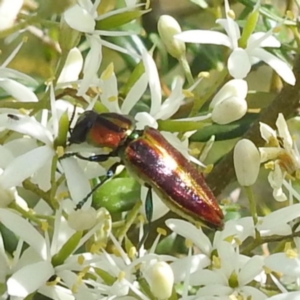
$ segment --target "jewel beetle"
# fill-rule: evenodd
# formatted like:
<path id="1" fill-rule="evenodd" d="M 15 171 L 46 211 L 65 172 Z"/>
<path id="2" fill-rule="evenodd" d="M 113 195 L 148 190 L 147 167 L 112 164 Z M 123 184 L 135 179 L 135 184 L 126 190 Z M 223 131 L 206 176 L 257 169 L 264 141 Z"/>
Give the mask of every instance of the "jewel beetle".
<path id="1" fill-rule="evenodd" d="M 137 130 L 133 119 L 129 116 L 116 113 L 97 113 L 93 111 L 85 111 L 78 120 L 71 133 L 69 140 L 70 144 L 77 144 L 85 142 L 98 147 L 107 147 L 112 150 L 107 154 L 94 155 L 89 157 L 85 157 L 77 153 L 73 154 L 82 159 L 101 162 L 106 160 L 110 157 L 119 157 L 120 161 L 112 166 L 108 171 L 106 177 L 101 183 L 94 187 L 90 193 L 81 201 L 77 204 L 76 208 L 80 209 L 90 196 L 97 188 L 114 175 L 117 166 L 121 164 L 125 165 L 130 175 L 134 177 L 140 184 L 145 185 L 148 189 L 145 205 L 146 216 L 149 224 L 152 218 L 152 190 L 154 190 L 165 204 L 174 212 L 185 219 L 196 224 L 205 225 L 210 228 L 219 229 L 223 227 L 223 215 L 222 211 L 218 205 L 213 194 L 207 185 L 201 172 L 167 141 L 159 131 L 151 127 L 145 127 L 144 130 Z"/>

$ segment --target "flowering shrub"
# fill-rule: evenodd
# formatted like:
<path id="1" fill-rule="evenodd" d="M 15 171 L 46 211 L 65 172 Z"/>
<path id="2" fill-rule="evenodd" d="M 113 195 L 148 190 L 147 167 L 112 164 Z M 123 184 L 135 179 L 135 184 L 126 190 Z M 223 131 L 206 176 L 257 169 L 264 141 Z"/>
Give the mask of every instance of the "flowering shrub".
<path id="1" fill-rule="evenodd" d="M 187 17 L 162 14 L 156 18 L 151 10 L 159 11 L 159 2 L 140 3 L 136 0 L 114 1 L 97 0 L 41 1 L 1 0 L 0 7 L 1 64 L 0 75 L 0 291 L 1 299 L 207 299 L 300 299 L 300 217 L 299 171 L 300 159 L 298 147 L 300 70 L 297 6 L 287 3 L 240 0 L 230 9 L 228 0 L 220 1 L 191 0 L 192 5 Z M 155 160 L 147 161 L 148 170 L 132 168 L 125 150 L 129 143 L 143 134 L 151 126 L 167 144 L 150 139 L 145 155 L 151 152 L 165 159 L 163 167 Z M 201 220 L 206 224 L 206 216 L 195 220 L 195 212 L 187 205 L 200 200 L 201 215 L 209 216 L 218 229 L 200 226 Z M 169 171 L 177 175 L 162 188 L 150 173 L 156 168 L 160 170 L 158 182 L 166 180 Z M 104 120 L 103 124 L 82 116 L 92 110 Z M 192 177 L 205 172 L 205 179 L 217 201 L 213 199 L 205 183 Z M 179 204 L 173 198 L 178 185 L 185 188 Z M 122 130 L 120 116 L 131 122 L 126 130 Z M 110 147 L 122 134 L 121 147 Z M 198 169 L 197 175 L 185 164 L 185 160 Z M 150 20 L 154 20 L 157 30 L 151 33 Z M 75 132 L 74 127 L 81 122 L 85 124 Z M 103 137 L 109 131 L 109 145 Z M 191 194 L 195 185 L 198 195 Z"/>

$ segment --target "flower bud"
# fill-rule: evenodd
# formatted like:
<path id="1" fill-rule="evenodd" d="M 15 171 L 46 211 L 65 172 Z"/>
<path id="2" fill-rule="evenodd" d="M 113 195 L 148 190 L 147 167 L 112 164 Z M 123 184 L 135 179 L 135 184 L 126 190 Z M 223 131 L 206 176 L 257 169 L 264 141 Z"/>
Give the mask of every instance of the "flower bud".
<path id="1" fill-rule="evenodd" d="M 96 224 L 97 218 L 97 212 L 94 208 L 90 207 L 89 209 L 85 210 L 81 209 L 73 212 L 69 214 L 68 221 L 69 226 L 75 230 L 78 231 L 87 230 L 91 228 Z"/>
<path id="2" fill-rule="evenodd" d="M 212 120 L 219 124 L 226 124 L 234 121 L 239 119 L 244 116 L 247 110 L 247 103 L 245 99 L 248 89 L 246 81 L 239 79 L 233 79 L 226 83 L 218 92 L 214 97 L 210 105 L 210 109 L 212 109 Z"/>
<path id="3" fill-rule="evenodd" d="M 150 289 L 154 297 L 158 299 L 169 299 L 172 294 L 172 292 L 174 281 L 174 275 L 170 265 L 165 262 L 162 261 L 158 262 L 156 260 L 152 261 L 151 261 L 149 266 L 148 266 L 144 275 L 150 287 Z"/>
<path id="4" fill-rule="evenodd" d="M 252 141 L 245 139 L 241 139 L 236 145 L 234 149 L 234 155 L 233 153 L 235 171 L 236 173 L 237 179 L 240 185 L 245 186 L 250 186 L 254 184 L 258 176 L 260 165 L 260 155 L 258 150 Z"/>
<path id="5" fill-rule="evenodd" d="M 243 117 L 247 111 L 247 102 L 236 97 L 231 97 L 226 99 L 219 104 L 213 109 L 212 114 L 212 119 L 215 123 L 220 124 L 227 124 L 237 120 Z"/>
<path id="6" fill-rule="evenodd" d="M 174 57 L 178 59 L 180 59 L 184 54 L 186 49 L 185 44 L 185 43 L 181 41 L 174 38 L 175 33 L 176 34 L 181 33 L 181 29 L 179 24 L 178 23 L 173 17 L 167 15 L 163 15 L 159 18 L 158 25 L 158 31 L 161 38 L 169 54 Z"/>

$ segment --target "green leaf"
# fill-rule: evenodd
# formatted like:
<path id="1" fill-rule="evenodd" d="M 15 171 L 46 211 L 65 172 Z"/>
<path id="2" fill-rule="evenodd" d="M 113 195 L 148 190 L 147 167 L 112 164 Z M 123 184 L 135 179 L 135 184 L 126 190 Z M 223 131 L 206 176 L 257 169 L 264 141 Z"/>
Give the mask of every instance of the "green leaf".
<path id="1" fill-rule="evenodd" d="M 263 5 L 265 6 L 261 6 L 259 9 L 260 14 L 265 17 L 275 21 L 279 23 L 279 24 L 283 24 L 289 26 L 296 26 L 296 22 L 292 20 L 286 19 L 285 17 L 281 17 L 276 14 L 272 11 L 270 10 L 274 8 L 274 6 L 272 5 Z M 244 0 L 237 1 L 248 7 L 250 7 L 253 9 L 257 2 L 258 1 Z"/>
<path id="2" fill-rule="evenodd" d="M 241 119 L 235 122 L 228 124 L 223 125 L 215 124 L 211 125 L 199 130 L 191 136 L 190 140 L 194 142 L 205 142 L 209 140 L 212 135 L 215 135 L 215 140 L 217 141 L 231 139 L 239 137 L 245 133 L 248 129 L 253 121 L 258 117 L 258 114 L 252 113 L 254 114 L 249 113 Z"/>
<path id="3" fill-rule="evenodd" d="M 96 30 L 106 30 L 114 28 L 121 26 L 141 17 L 141 16 L 149 11 L 150 10 L 143 10 L 145 11 L 139 10 L 135 10 L 131 11 L 127 11 L 119 14 L 113 15 L 104 19 L 97 21 L 95 26 Z"/>
<path id="4" fill-rule="evenodd" d="M 116 213 L 130 210 L 134 205 L 140 198 L 140 185 L 132 178 L 115 178 L 102 185 L 93 195 L 93 204 L 96 209 L 101 207 L 105 207 L 110 213 Z"/>
<path id="5" fill-rule="evenodd" d="M 204 128 L 206 124 L 204 122 L 196 121 L 188 121 L 162 120 L 158 120 L 159 130 L 173 132 L 184 132 L 191 131 Z"/>

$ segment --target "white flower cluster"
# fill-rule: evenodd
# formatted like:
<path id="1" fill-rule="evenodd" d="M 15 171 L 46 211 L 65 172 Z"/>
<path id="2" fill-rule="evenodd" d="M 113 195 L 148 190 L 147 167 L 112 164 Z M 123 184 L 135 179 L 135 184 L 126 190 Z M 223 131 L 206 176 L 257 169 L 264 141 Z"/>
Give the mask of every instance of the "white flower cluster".
<path id="1" fill-rule="evenodd" d="M 108 164 L 82 160 L 78 157 L 64 156 L 64 152 L 106 155 L 108 150 L 83 143 L 79 145 L 68 145 L 69 132 L 84 111 L 93 110 L 133 116 L 137 130 L 142 132 L 147 126 L 157 129 L 165 128 L 161 135 L 188 160 L 204 168 L 200 161 L 190 154 L 188 139 L 197 128 L 215 124 L 224 125 L 240 119 L 247 113 L 248 107 L 246 99 L 248 91 L 247 77 L 253 64 L 263 60 L 289 85 L 295 85 L 295 77 L 289 66 L 276 56 L 263 49 L 267 47 L 279 48 L 281 44 L 274 36 L 275 29 L 250 34 L 244 46 L 240 44 L 241 36 L 238 24 L 232 17 L 227 0 L 225 4 L 226 18 L 216 20 L 226 33 L 209 30 L 191 30 L 182 32 L 176 20 L 169 16 L 162 16 L 158 23 L 159 34 L 169 53 L 183 65 L 188 84 L 181 76 L 176 76 L 169 87 L 163 86 L 155 60 L 143 45 L 137 43 L 135 51 L 108 41 L 106 37 L 135 37 L 136 33 L 126 30 L 99 30 L 96 24 L 119 17 L 127 18 L 144 6 L 133 0 L 126 0 L 123 8 L 100 10 L 101 0 L 77 0 L 60 15 L 61 35 L 68 33 L 59 46 L 65 59 L 56 77 L 44 83 L 7 66 L 18 54 L 23 42 L 10 54 L 0 67 L 1 102 L 0 112 L 0 299 L 35 299 L 36 294 L 42 299 L 68 300 L 159 299 L 207 300 L 214 299 L 266 299 L 279 300 L 300 298 L 300 239 L 298 219 L 300 215 L 299 195 L 290 180 L 297 179 L 300 162 L 299 152 L 282 114 L 277 115 L 277 131 L 265 124 L 260 124 L 261 137 L 266 141 L 265 147 L 257 148 L 250 140 L 242 139 L 235 145 L 234 162 L 238 182 L 248 190 L 256 182 L 262 163 L 270 171 L 268 177 L 275 199 L 282 202 L 289 200 L 289 204 L 259 217 L 253 204 L 249 215 L 237 219 L 226 216 L 223 229 L 209 234 L 189 222 L 177 219 L 167 219 L 166 224 L 172 233 L 169 237 L 180 236 L 186 240 L 186 256 L 156 254 L 163 231 L 159 231 L 148 250 L 141 242 L 144 235 L 143 221 L 136 216 L 145 211 L 138 202 L 129 213 L 118 211 L 116 222 L 108 210 L 103 207 L 97 209 L 92 206 L 91 182 L 107 174 Z M 194 98 L 203 79 L 191 80 L 186 60 L 186 42 L 193 43 L 222 45 L 230 49 L 227 65 L 228 73 L 232 78 L 223 84 L 211 98 L 205 114 L 194 116 L 186 114 L 186 118 L 177 118 L 176 114 L 190 98 Z M 103 68 L 107 60 L 103 46 L 129 56 L 138 66 L 139 76 L 123 90 L 113 61 Z M 1 0 L 0 5 L 0 33 L 13 29 L 26 4 L 21 0 Z M 153 221 L 165 215 L 169 210 L 153 190 Z M 135 245 L 126 234 L 130 227 L 137 224 L 139 230 L 138 241 Z M 142 187 L 140 193 L 141 201 L 146 202 L 148 187 Z M 28 24 L 21 30 L 8 35 L 12 39 L 29 29 Z M 206 153 L 212 145 L 208 143 L 200 158 L 205 159 Z M 272 243 L 287 242 L 274 250 Z M 187 182 L 186 186 L 190 199 L 194 201 L 189 189 L 191 183 Z M 258 3 L 251 14 L 260 14 Z M 89 199 L 78 209 L 77 205 L 85 198 Z M 74 106 L 74 99 L 79 101 L 81 107 Z M 177 210 L 185 210 L 182 204 Z M 78 44 L 82 38 L 84 46 Z"/>

